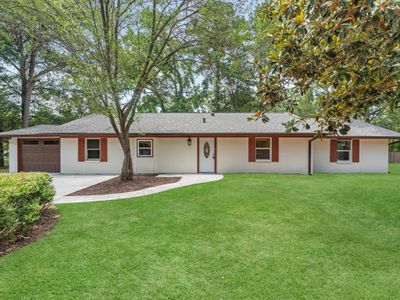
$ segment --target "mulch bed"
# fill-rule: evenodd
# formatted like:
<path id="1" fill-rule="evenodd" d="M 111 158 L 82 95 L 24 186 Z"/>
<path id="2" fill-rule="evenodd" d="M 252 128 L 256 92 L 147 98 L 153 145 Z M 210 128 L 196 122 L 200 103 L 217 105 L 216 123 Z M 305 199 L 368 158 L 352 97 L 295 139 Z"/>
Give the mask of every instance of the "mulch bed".
<path id="1" fill-rule="evenodd" d="M 123 182 L 121 181 L 119 176 L 86 188 L 75 192 L 68 195 L 69 196 L 78 196 L 99 195 L 121 193 L 136 191 L 151 187 L 167 184 L 178 182 L 182 177 L 157 177 L 154 175 L 138 176 L 134 176 L 133 181 Z"/>
<path id="2" fill-rule="evenodd" d="M 59 215 L 57 211 L 54 207 L 50 207 L 45 210 L 42 215 L 41 219 L 34 223 L 29 226 L 24 234 L 25 235 L 17 240 L 13 241 L 6 241 L 0 242 L 0 256 L 3 256 L 18 249 L 27 245 L 45 236 L 50 232 L 56 223 L 59 217 Z"/>

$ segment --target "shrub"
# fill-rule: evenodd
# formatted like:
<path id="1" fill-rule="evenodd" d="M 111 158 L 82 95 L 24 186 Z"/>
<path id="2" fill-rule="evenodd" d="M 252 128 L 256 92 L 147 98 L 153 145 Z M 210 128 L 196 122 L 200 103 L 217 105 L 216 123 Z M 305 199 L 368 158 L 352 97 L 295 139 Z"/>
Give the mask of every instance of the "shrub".
<path id="1" fill-rule="evenodd" d="M 26 230 L 27 226 L 39 220 L 44 209 L 48 207 L 54 196 L 55 192 L 52 182 L 52 178 L 46 173 L 19 173 L 17 174 L 0 176 L 0 241 L 7 240 L 11 240 L 15 239 Z"/>

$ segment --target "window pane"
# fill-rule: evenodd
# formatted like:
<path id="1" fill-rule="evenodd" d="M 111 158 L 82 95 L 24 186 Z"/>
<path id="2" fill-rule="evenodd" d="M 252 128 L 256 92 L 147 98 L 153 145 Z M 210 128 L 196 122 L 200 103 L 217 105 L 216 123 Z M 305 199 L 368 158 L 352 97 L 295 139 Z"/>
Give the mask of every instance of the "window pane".
<path id="1" fill-rule="evenodd" d="M 349 161 L 350 159 L 350 152 L 348 151 L 344 151 L 342 152 L 338 152 L 338 158 L 336 158 L 340 161 Z"/>
<path id="2" fill-rule="evenodd" d="M 270 139 L 257 139 L 256 142 L 256 148 L 269 148 L 270 146 Z"/>
<path id="3" fill-rule="evenodd" d="M 139 149 L 139 156 L 151 156 L 151 149 Z"/>
<path id="4" fill-rule="evenodd" d="M 44 140 L 44 145 L 59 145 L 59 141 L 46 140 L 45 142 Z"/>
<path id="5" fill-rule="evenodd" d="M 351 148 L 351 142 L 349 141 L 338 141 L 337 145 L 337 149 L 340 150 L 350 150 Z"/>
<path id="6" fill-rule="evenodd" d="M 99 149 L 99 140 L 97 139 L 88 139 L 87 142 L 87 148 L 90 149 Z"/>
<path id="7" fill-rule="evenodd" d="M 100 157 L 100 150 L 88 150 L 88 159 L 99 159 Z"/>
<path id="8" fill-rule="evenodd" d="M 151 143 L 152 145 L 151 141 L 139 141 L 139 148 L 151 148 Z"/>
<path id="9" fill-rule="evenodd" d="M 259 160 L 269 160 L 270 158 L 270 150 L 268 149 L 256 149 L 256 159 Z"/>

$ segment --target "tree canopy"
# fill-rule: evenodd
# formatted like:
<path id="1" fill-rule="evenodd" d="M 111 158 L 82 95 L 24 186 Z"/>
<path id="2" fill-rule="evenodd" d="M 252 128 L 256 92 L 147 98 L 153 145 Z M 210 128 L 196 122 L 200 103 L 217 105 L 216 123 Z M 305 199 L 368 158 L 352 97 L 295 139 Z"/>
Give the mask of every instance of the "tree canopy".
<path id="1" fill-rule="evenodd" d="M 60 46 L 68 55 L 67 63 L 73 82 L 82 89 L 86 97 L 95 104 L 99 111 L 108 117 L 121 145 L 124 154 L 124 158 L 121 176 L 121 180 L 131 180 L 133 176 L 133 170 L 129 137 L 129 130 L 146 89 L 151 88 L 151 83 L 172 61 L 177 54 L 192 46 L 195 41 L 190 29 L 203 3 L 202 0 L 157 1 L 107 0 L 67 0 L 63 1 L 45 0 L 38 0 L 28 7 L 31 12 L 42 16 L 49 25 Z"/>
<path id="2" fill-rule="evenodd" d="M 54 38 L 51 33 L 48 26 L 40 15 L 30 13 L 26 8 L 29 2 L 25 0 L 7 1 L 1 0 L 0 21 L 0 84 L 10 97 L 12 96 L 16 102 L 19 102 L 22 116 L 22 127 L 28 127 L 30 118 L 32 102 L 36 100 L 36 104 L 45 98 L 54 87 L 57 81 L 57 76 L 56 72 L 62 69 L 64 65 L 62 58 L 62 53 L 57 49 Z"/>
<path id="3" fill-rule="evenodd" d="M 198 16 L 190 29 L 196 41 L 191 47 L 180 53 L 174 58 L 173 62 L 164 69 L 153 83 L 141 109 L 145 111 L 211 111 L 218 112 L 241 111 L 254 111 L 258 106 L 256 94 L 256 71 L 252 63 L 254 54 L 253 48 L 254 44 L 252 40 L 253 33 L 251 20 L 247 19 L 240 13 L 241 3 L 218 0 L 207 0 L 199 11 Z"/>
<path id="4" fill-rule="evenodd" d="M 266 49 L 265 54 L 257 63 L 261 80 L 259 91 L 262 101 L 263 108 L 267 110 L 282 105 L 288 112 L 294 112 L 298 103 L 299 95 L 312 92 L 318 101 L 317 110 L 308 117 L 315 117 L 320 133 L 347 133 L 349 129 L 348 123 L 354 118 L 364 118 L 373 107 L 385 106 L 393 110 L 400 107 L 400 83 L 399 79 L 400 61 L 400 8 L 397 1 L 322 1 L 282 0 L 267 2 L 259 8 L 257 16 L 259 35 L 262 35 Z M 295 130 L 299 124 L 308 125 L 305 117 L 288 124 L 288 130 Z"/>

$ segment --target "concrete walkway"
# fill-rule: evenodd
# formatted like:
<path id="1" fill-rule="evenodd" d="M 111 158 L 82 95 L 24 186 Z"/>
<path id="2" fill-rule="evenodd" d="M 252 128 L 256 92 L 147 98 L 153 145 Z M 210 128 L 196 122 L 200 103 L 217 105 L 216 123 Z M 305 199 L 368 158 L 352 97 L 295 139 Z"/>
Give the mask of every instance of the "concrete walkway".
<path id="1" fill-rule="evenodd" d="M 75 176 L 69 175 L 57 175 L 53 176 L 55 185 L 57 189 L 57 194 L 53 202 L 56 204 L 65 203 L 72 203 L 91 202 L 113 200 L 136 197 L 154 194 L 176 188 L 197 184 L 221 180 L 224 175 L 214 174 L 173 174 L 169 175 L 158 175 L 165 177 L 182 177 L 178 182 L 174 183 L 157 186 L 131 192 L 114 194 L 83 196 L 65 196 L 71 193 L 89 186 L 89 184 L 78 189 L 72 190 L 65 187 L 68 185 L 68 176 L 73 181 Z M 107 180 L 115 176 L 116 175 L 110 176 L 90 175 L 84 176 L 80 175 L 75 177 L 81 178 L 89 177 L 87 181 L 97 182 L 90 184 L 91 185 Z M 58 190 L 57 186 L 62 187 Z"/>

